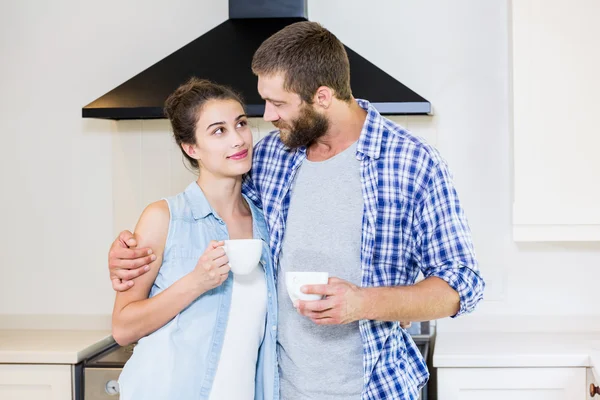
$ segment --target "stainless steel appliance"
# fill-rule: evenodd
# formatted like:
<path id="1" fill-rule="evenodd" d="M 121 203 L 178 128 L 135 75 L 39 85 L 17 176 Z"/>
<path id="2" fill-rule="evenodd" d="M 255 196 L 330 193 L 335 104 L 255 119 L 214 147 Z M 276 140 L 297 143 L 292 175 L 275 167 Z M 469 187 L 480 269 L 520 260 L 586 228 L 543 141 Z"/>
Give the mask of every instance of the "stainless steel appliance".
<path id="1" fill-rule="evenodd" d="M 107 399 L 114 400 L 119 399 L 119 390 L 118 379 L 123 367 L 132 354 L 135 344 L 122 347 L 115 343 L 98 354 L 83 362 L 83 371 L 81 381 L 83 396 L 83 400 L 103 400 Z"/>

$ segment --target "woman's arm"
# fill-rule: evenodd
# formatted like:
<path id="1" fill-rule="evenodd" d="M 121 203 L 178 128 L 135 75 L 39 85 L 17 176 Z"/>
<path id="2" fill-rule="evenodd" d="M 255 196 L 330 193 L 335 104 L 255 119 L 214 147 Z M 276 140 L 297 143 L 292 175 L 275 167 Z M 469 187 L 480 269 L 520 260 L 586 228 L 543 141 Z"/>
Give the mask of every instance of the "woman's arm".
<path id="1" fill-rule="evenodd" d="M 207 250 L 200 259 L 194 271 L 181 278 L 156 296 L 148 299 L 148 294 L 162 264 L 164 249 L 169 228 L 170 216 L 168 206 L 165 201 L 159 201 L 148 206 L 142 214 L 136 227 L 134 235 L 138 246 L 152 248 L 157 259 L 149 264 L 150 269 L 147 273 L 135 278 L 135 285 L 125 292 L 117 292 L 112 317 L 112 333 L 115 340 L 121 345 L 126 345 L 132 343 L 162 327 L 198 297 L 207 291 L 219 285 L 227 278 L 228 270 L 227 259 L 222 248 L 222 242 L 211 242 Z"/>

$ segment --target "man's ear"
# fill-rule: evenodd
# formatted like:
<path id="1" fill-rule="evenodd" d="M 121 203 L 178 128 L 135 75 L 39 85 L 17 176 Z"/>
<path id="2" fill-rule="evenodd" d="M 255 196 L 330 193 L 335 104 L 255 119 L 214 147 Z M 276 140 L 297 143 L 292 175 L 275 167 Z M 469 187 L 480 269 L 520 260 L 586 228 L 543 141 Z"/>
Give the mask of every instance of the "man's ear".
<path id="1" fill-rule="evenodd" d="M 333 90 L 326 86 L 320 86 L 317 90 L 314 97 L 314 104 L 319 107 L 326 109 L 330 107 L 333 97 Z"/>

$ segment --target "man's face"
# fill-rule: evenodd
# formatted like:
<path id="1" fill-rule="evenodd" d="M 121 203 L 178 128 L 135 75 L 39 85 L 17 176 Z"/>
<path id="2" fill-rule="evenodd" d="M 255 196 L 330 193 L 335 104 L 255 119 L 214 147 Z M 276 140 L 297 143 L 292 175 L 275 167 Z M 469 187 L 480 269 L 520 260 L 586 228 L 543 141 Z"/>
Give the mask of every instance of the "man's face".
<path id="1" fill-rule="evenodd" d="M 298 94 L 289 92 L 284 89 L 284 78 L 282 74 L 278 74 L 270 76 L 258 76 L 258 90 L 261 96 L 265 101 L 265 108 L 264 119 L 274 124 L 280 131 L 280 136 L 283 143 L 290 148 L 297 148 L 303 146 L 309 146 L 326 133 L 329 127 L 329 121 L 326 116 L 317 111 L 314 106 L 304 103 Z"/>

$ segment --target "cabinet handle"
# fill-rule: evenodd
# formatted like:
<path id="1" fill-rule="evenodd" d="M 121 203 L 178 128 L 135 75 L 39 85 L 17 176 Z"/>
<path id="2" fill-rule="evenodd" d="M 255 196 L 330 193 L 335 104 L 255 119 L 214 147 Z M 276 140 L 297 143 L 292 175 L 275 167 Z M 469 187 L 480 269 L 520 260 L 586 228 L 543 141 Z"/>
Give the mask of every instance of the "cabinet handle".
<path id="1" fill-rule="evenodd" d="M 594 397 L 596 394 L 600 395 L 600 389 L 599 387 L 594 385 L 595 384 L 590 384 L 590 397 Z"/>

